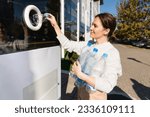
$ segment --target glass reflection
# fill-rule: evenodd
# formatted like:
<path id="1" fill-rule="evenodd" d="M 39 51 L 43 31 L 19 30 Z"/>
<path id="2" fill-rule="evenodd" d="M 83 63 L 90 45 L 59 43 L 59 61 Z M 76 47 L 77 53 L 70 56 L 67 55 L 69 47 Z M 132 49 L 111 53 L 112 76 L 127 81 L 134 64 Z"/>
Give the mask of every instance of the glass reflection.
<path id="1" fill-rule="evenodd" d="M 27 28 L 23 21 L 22 15 L 24 9 L 27 5 L 32 4 L 38 7 L 42 13 L 48 12 L 54 14 L 57 19 L 57 21 L 59 21 L 60 11 L 60 1 L 58 0 L 33 0 L 1 0 L 0 3 L 0 54 L 4 54 L 21 51 L 39 48 L 46 47 L 54 46 L 59 44 L 59 43 L 56 38 L 56 34 L 54 30 L 48 21 L 45 21 L 42 26 L 40 30 L 36 31 L 33 31 Z"/>

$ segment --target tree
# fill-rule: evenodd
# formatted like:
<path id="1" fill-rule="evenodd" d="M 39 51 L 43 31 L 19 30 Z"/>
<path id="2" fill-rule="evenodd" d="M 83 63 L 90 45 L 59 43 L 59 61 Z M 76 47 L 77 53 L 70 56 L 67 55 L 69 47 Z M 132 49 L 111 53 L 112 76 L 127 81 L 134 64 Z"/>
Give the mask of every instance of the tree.
<path id="1" fill-rule="evenodd" d="M 118 13 L 117 20 L 118 21 L 117 30 L 115 32 L 115 36 L 120 39 L 137 40 L 146 39 L 150 39 L 150 1 L 148 0 L 122 0 L 119 6 L 117 6 Z"/>

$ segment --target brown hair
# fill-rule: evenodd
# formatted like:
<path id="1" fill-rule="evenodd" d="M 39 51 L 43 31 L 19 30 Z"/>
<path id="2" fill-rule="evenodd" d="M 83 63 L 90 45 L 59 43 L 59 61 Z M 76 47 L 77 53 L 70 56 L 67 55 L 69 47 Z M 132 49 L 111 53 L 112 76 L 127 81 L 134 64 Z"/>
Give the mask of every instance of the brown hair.
<path id="1" fill-rule="evenodd" d="M 110 29 L 110 32 L 108 33 L 108 37 L 111 37 L 116 27 L 116 19 L 112 14 L 108 13 L 101 13 L 97 15 L 94 17 L 98 17 L 101 21 L 104 28 L 109 29 Z"/>

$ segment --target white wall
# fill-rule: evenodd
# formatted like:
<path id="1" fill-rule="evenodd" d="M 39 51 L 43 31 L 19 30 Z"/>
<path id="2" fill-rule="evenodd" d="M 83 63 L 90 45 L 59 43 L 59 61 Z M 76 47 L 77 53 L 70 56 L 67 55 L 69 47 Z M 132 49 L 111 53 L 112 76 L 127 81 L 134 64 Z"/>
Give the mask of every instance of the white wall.
<path id="1" fill-rule="evenodd" d="M 54 46 L 56 47 L 51 47 L 39 49 L 28 51 L 14 53 L 10 54 L 0 55 L 0 99 L 56 99 L 60 98 L 60 51 L 60 47 L 58 46 Z M 51 92 L 55 92 L 54 94 Z"/>

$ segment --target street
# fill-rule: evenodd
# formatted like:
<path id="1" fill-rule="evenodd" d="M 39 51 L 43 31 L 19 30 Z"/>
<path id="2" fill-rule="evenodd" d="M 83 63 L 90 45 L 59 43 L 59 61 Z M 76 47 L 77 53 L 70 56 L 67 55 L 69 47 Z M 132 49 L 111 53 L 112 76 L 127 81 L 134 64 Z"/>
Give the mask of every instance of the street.
<path id="1" fill-rule="evenodd" d="M 117 87 L 120 89 L 133 99 L 138 100 L 143 100 L 150 99 L 150 49 L 139 48 L 127 45 L 118 44 L 114 44 L 115 47 L 119 50 L 121 58 L 122 66 L 123 70 L 123 74 L 118 80 L 118 82 Z M 66 88 L 66 94 L 67 94 L 64 99 L 72 99 L 66 96 L 74 95 L 77 92 L 74 90 L 74 79 L 70 78 L 68 78 L 68 84 Z M 64 78 L 61 79 L 64 80 Z M 63 86 L 62 86 L 63 88 L 65 87 Z M 64 75 L 66 74 L 61 74 Z M 66 76 L 67 78 L 67 75 Z"/>
<path id="2" fill-rule="evenodd" d="M 130 96 L 135 99 L 150 99 L 150 49 L 138 48 L 131 46 L 125 45 L 115 44 L 115 46 L 120 52 L 121 60 L 122 62 L 123 74 L 121 78 L 119 78 L 118 83 L 118 87 L 122 89 L 124 91 Z"/>

